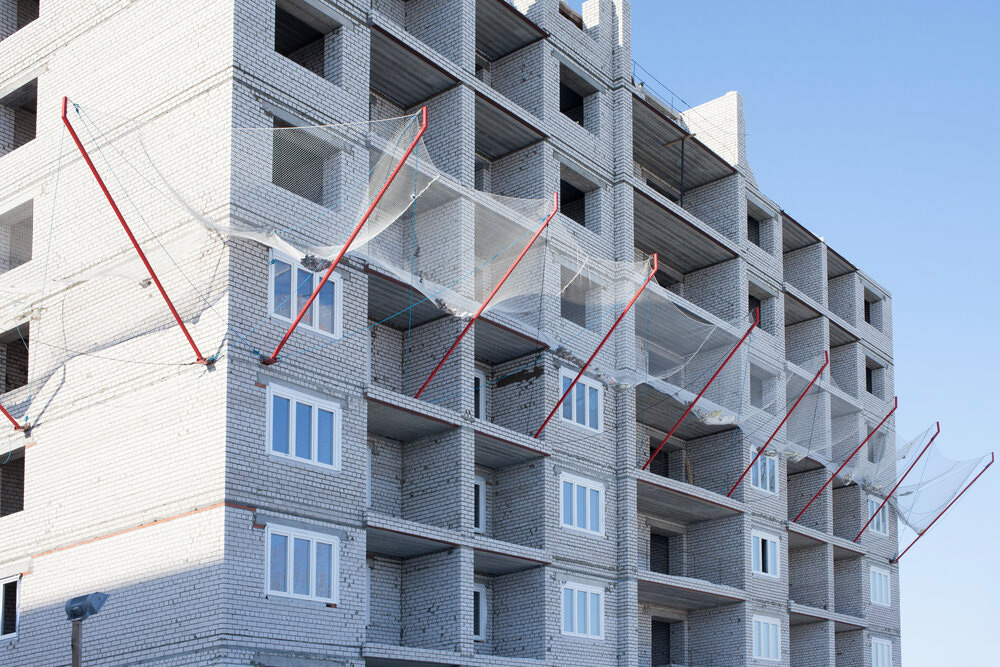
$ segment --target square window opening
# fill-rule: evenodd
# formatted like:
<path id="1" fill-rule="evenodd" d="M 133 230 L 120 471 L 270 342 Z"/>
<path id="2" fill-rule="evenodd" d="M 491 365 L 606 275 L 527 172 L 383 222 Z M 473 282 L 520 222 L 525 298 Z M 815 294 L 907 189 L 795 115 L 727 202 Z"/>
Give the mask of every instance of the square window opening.
<path id="1" fill-rule="evenodd" d="M 321 77 L 336 83 L 340 73 L 335 63 L 337 52 L 337 41 L 342 27 L 340 22 L 303 0 L 277 0 L 275 10 L 275 30 L 274 51 Z"/>
<path id="2" fill-rule="evenodd" d="M 271 455 L 335 470 L 341 470 L 341 434 L 342 412 L 341 406 L 335 403 L 318 399 L 287 387 L 270 384 L 267 393 L 268 450 Z"/>
<path id="3" fill-rule="evenodd" d="M 0 155 L 5 155 L 28 143 L 36 137 L 37 95 L 37 79 L 34 79 L 6 95 L 0 101 Z"/>
<path id="4" fill-rule="evenodd" d="M 28 384 L 29 372 L 30 328 L 27 322 L 0 335 L 0 360 L 2 360 L 3 386 L 4 392 L 9 392 L 24 386 Z"/>
<path id="5" fill-rule="evenodd" d="M 868 393 L 878 398 L 884 398 L 884 377 L 885 369 L 872 359 L 866 357 L 865 370 L 865 388 Z"/>
<path id="6" fill-rule="evenodd" d="M 596 130 L 598 90 L 582 76 L 562 63 L 559 64 L 560 71 L 559 104 L 560 112 L 576 123 L 592 132 Z"/>
<path id="7" fill-rule="evenodd" d="M 752 531 L 752 555 L 753 573 L 776 578 L 780 576 L 780 569 L 779 552 L 780 540 L 778 536 L 768 533 L 757 531 Z"/>
<path id="8" fill-rule="evenodd" d="M 326 602 L 336 604 L 339 597 L 339 537 L 296 529 L 269 523 L 266 530 L 266 544 L 267 594 Z"/>
<path id="9" fill-rule="evenodd" d="M 561 503 L 560 521 L 563 528 L 579 531 L 596 535 L 603 535 L 604 529 L 604 484 L 564 472 L 559 479 Z"/>
<path id="10" fill-rule="evenodd" d="M 596 587 L 572 582 L 564 582 L 561 589 L 562 605 L 562 634 L 572 636 L 599 639 L 603 637 L 603 599 L 604 589 Z"/>
<path id="11" fill-rule="evenodd" d="M 884 302 L 880 297 L 870 290 L 865 287 L 864 292 L 863 311 L 864 321 L 879 331 L 883 331 L 883 318 Z"/>
<path id="12" fill-rule="evenodd" d="M 0 517 L 7 516 L 22 511 L 24 507 L 24 490 L 25 456 L 14 458 L 0 465 Z"/>
<path id="13" fill-rule="evenodd" d="M 0 638 L 10 638 L 16 636 L 18 628 L 20 593 L 20 574 L 16 576 L 0 580 Z"/>
<path id="14" fill-rule="evenodd" d="M 0 273 L 14 269 L 30 261 L 32 254 L 33 228 L 33 199 L 16 206 L 0 215 Z"/>
<path id="15" fill-rule="evenodd" d="M 306 266 L 278 253 L 272 251 L 270 265 L 269 311 L 272 318 L 284 322 L 291 323 L 308 301 L 311 295 L 320 284 L 327 267 L 322 263 Z M 342 337 L 342 279 L 336 272 L 324 284 L 299 323 L 299 327 L 324 336 L 338 338 Z"/>
<path id="16" fill-rule="evenodd" d="M 560 395 L 565 394 L 572 385 L 572 389 L 563 402 L 560 413 L 562 420 L 595 432 L 601 432 L 603 428 L 603 386 L 600 382 L 584 376 L 573 386 L 573 380 L 577 374 L 567 369 L 562 369 L 560 373 Z"/>
<path id="17" fill-rule="evenodd" d="M 754 319 L 755 311 L 759 309 L 760 321 L 758 327 L 762 330 L 772 335 L 776 334 L 775 325 L 775 319 L 776 301 L 775 297 L 751 281 L 748 285 L 748 322 L 752 323 Z"/>
<path id="18" fill-rule="evenodd" d="M 600 228 L 599 185 L 593 182 L 578 172 L 563 164 L 560 168 L 560 210 L 562 214 L 592 231 L 599 232 Z"/>

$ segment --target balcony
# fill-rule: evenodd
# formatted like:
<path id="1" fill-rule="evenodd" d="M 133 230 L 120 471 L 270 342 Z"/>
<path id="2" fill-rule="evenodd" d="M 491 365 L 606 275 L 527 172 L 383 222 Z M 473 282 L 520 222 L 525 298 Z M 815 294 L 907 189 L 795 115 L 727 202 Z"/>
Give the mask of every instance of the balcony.
<path id="1" fill-rule="evenodd" d="M 748 597 L 746 592 L 732 587 L 687 577 L 668 575 L 646 570 L 638 572 L 638 601 L 642 603 L 685 610 L 694 610 L 718 607 L 747 601 Z"/>

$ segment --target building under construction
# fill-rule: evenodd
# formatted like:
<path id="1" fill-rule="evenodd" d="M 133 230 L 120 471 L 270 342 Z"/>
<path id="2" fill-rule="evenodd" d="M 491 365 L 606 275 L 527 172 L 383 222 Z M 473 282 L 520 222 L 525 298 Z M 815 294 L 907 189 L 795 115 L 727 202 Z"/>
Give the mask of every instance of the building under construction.
<path id="1" fill-rule="evenodd" d="M 895 437 L 891 294 L 759 190 L 747 157 L 741 97 L 735 92 L 682 111 L 632 59 L 628 0 L 587 0 L 580 12 L 556 0 L 116 0 L 105 2 L 2 0 L 0 12 L 0 397 L 8 446 L 0 448 L 0 664 L 68 665 L 70 628 L 62 606 L 71 597 L 100 590 L 110 596 L 101 613 L 83 624 L 85 664 L 320 666 L 830 665 L 888 667 L 900 664 L 899 529 L 923 533 L 984 469 L 985 460 L 950 461 L 931 448 L 939 429 Z M 668 79 L 671 63 L 646 65 Z"/>

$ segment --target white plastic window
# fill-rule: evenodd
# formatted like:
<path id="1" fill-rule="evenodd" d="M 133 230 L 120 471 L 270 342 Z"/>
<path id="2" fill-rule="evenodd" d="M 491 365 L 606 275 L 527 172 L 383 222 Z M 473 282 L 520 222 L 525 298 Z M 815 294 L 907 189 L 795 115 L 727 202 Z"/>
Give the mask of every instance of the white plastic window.
<path id="1" fill-rule="evenodd" d="M 869 517 L 874 517 L 869 526 L 870 530 L 881 535 L 888 535 L 888 523 L 886 507 L 879 509 L 880 501 L 873 499 L 868 499 L 868 507 Z M 874 513 L 878 510 L 877 514 Z"/>
<path id="2" fill-rule="evenodd" d="M 481 370 L 475 368 L 473 383 L 474 407 L 474 417 L 478 419 L 486 419 L 486 389 L 487 385 L 485 373 Z"/>
<path id="3" fill-rule="evenodd" d="M 337 602 L 339 591 L 339 537 L 269 524 L 267 528 L 267 544 L 266 561 L 268 594 L 333 603 Z"/>
<path id="4" fill-rule="evenodd" d="M 777 472 L 777 461 L 775 457 L 769 456 L 761 456 L 754 464 L 751 470 L 751 480 L 752 486 L 758 489 L 771 494 L 776 494 L 778 489 Z"/>
<path id="5" fill-rule="evenodd" d="M 596 432 L 601 432 L 603 428 L 603 386 L 598 382 L 582 376 L 562 403 L 561 416 L 563 421 L 575 424 Z M 565 394 L 576 375 L 568 370 L 561 370 L 560 375 L 561 394 Z"/>
<path id="6" fill-rule="evenodd" d="M 15 637 L 18 629 L 20 586 L 20 574 L 16 576 L 0 580 L 0 638 L 10 638 Z"/>
<path id="7" fill-rule="evenodd" d="M 566 581 L 562 586 L 562 634 L 581 637 L 598 638 L 603 638 L 603 589 L 591 586 Z"/>
<path id="8" fill-rule="evenodd" d="M 563 473 L 560 477 L 561 511 L 561 525 L 565 528 L 576 530 L 598 535 L 602 535 L 604 530 L 604 484 L 568 473 Z"/>
<path id="9" fill-rule="evenodd" d="M 268 404 L 267 411 L 269 451 L 273 455 L 337 470 L 341 468 L 341 407 L 334 402 L 323 401 L 280 385 L 271 384 L 268 388 Z"/>
<path id="10" fill-rule="evenodd" d="M 311 272 L 293 260 L 276 252 L 272 252 L 270 270 L 269 309 L 273 318 L 289 323 L 295 319 L 321 281 L 326 270 Z M 338 338 L 342 337 L 342 280 L 335 272 L 324 285 L 299 324 L 299 328 L 304 328 L 326 336 Z"/>
<path id="11" fill-rule="evenodd" d="M 752 531 L 752 547 L 753 573 L 774 577 L 779 577 L 780 571 L 778 549 L 780 542 L 778 536 L 760 531 Z"/>
<path id="12" fill-rule="evenodd" d="M 872 667 L 892 667 L 892 644 L 889 640 L 878 638 L 872 638 Z"/>
<path id="13" fill-rule="evenodd" d="M 486 637 L 486 629 L 488 621 L 488 617 L 486 587 L 480 584 L 475 584 L 473 592 L 473 639 L 476 641 L 485 641 Z"/>
<path id="14" fill-rule="evenodd" d="M 753 616 L 753 657 L 760 660 L 781 661 L 781 644 L 780 621 L 775 618 L 760 616 Z"/>
<path id="15" fill-rule="evenodd" d="M 474 479 L 474 528 L 475 532 L 480 533 L 485 532 L 486 517 L 485 516 L 486 494 L 486 482 L 484 478 L 477 476 Z"/>
<path id="16" fill-rule="evenodd" d="M 870 597 L 872 604 L 880 606 L 890 606 L 891 602 L 890 579 L 890 572 L 884 569 L 875 567 L 870 567 Z"/>

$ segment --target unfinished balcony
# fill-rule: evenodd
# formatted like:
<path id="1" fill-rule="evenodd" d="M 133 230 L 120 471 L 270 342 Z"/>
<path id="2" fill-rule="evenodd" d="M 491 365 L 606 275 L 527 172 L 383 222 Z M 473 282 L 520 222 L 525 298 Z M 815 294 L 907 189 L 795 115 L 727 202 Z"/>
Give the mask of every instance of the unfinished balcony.
<path id="1" fill-rule="evenodd" d="M 36 123 L 38 96 L 38 79 L 33 79 L 0 97 L 0 156 L 6 155 L 32 141 L 36 136 Z"/>
<path id="2" fill-rule="evenodd" d="M 476 0 L 476 36 L 475 73 L 476 77 L 509 100 L 537 117 L 541 117 L 544 103 L 543 73 L 545 32 L 510 3 L 505 0 Z"/>
<path id="3" fill-rule="evenodd" d="M 376 24 L 371 29 L 370 58 L 371 119 L 398 117 L 417 109 L 430 98 L 456 85 L 459 81 L 452 74 L 419 52 L 388 30 Z"/>

